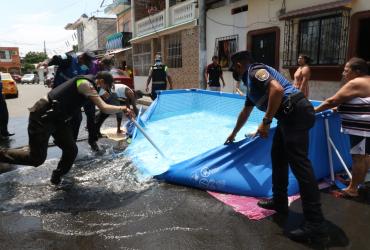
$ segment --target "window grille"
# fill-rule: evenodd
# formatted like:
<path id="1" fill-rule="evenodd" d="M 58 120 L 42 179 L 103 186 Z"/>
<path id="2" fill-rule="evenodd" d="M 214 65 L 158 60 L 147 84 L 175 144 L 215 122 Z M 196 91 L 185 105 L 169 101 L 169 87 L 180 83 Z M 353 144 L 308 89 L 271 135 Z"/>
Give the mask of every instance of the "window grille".
<path id="1" fill-rule="evenodd" d="M 148 75 L 151 64 L 151 44 L 149 43 L 142 43 L 144 44 L 139 44 L 134 46 L 133 57 L 133 64 L 136 76 L 144 76 Z"/>
<path id="2" fill-rule="evenodd" d="M 231 63 L 231 55 L 238 51 L 238 35 L 232 35 L 234 36 L 229 36 L 218 38 L 215 41 L 215 48 L 214 55 L 217 55 L 219 58 L 219 62 L 221 67 L 224 68 L 229 68 Z"/>
<path id="3" fill-rule="evenodd" d="M 168 67 L 171 68 L 181 68 L 182 66 L 182 47 L 181 34 L 179 31 L 178 33 L 167 36 L 166 42 L 167 58 L 166 62 Z"/>
<path id="4" fill-rule="evenodd" d="M 311 59 L 311 65 L 342 65 L 345 63 L 348 44 L 349 20 L 350 16 L 348 10 L 337 12 L 319 16 L 313 16 L 297 20 L 285 20 L 283 61 L 284 66 L 290 66 L 297 65 L 297 59 L 299 54 L 307 54 Z"/>

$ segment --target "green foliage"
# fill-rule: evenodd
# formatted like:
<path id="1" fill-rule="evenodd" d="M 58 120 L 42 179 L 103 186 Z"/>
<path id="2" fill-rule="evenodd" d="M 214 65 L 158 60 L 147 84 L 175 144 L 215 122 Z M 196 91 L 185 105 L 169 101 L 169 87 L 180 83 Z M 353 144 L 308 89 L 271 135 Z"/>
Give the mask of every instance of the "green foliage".
<path id="1" fill-rule="evenodd" d="M 28 52 L 25 56 L 23 60 L 23 63 L 26 64 L 36 64 L 41 62 L 47 59 L 49 57 L 43 52 Z"/>
<path id="2" fill-rule="evenodd" d="M 24 63 L 22 65 L 22 72 L 27 73 L 32 73 L 35 69 L 35 68 L 34 64 Z"/>
<path id="3" fill-rule="evenodd" d="M 43 52 L 28 52 L 23 59 L 21 67 L 22 67 L 22 72 L 26 73 L 30 73 L 34 72 L 35 68 L 34 64 L 37 64 L 46 60 L 49 57 Z"/>

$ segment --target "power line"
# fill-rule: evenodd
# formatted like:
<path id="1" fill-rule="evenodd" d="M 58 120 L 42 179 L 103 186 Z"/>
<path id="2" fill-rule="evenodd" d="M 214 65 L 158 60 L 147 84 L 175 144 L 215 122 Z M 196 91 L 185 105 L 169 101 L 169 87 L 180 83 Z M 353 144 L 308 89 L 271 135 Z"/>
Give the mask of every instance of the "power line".
<path id="1" fill-rule="evenodd" d="M 269 25 L 273 24 L 277 24 L 277 22 L 269 21 L 271 22 L 255 22 L 250 24 L 246 26 L 238 26 L 233 24 L 229 24 L 223 23 L 214 19 L 208 16 L 210 15 L 206 14 L 207 19 L 208 19 L 213 22 L 222 26 L 231 27 L 242 29 L 246 29 L 254 25 L 259 24 L 269 24 Z"/>

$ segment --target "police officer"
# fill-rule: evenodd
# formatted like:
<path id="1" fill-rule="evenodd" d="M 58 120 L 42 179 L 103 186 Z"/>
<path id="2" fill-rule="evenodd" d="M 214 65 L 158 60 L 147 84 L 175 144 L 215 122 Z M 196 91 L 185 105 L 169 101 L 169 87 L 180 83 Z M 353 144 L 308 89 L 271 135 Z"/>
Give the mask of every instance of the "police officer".
<path id="1" fill-rule="evenodd" d="M 15 164 L 37 166 L 42 165 L 47 156 L 47 149 L 50 136 L 55 139 L 55 144 L 62 149 L 62 156 L 56 170 L 52 172 L 51 183 L 56 185 L 61 182 L 61 177 L 69 171 L 77 155 L 78 149 L 75 141 L 73 137 L 72 128 L 69 122 L 76 111 L 80 109 L 90 99 L 98 108 L 106 113 L 114 113 L 123 112 L 132 117 L 134 113 L 125 106 L 114 106 L 106 104 L 99 96 L 96 90 L 99 86 L 105 82 L 113 82 L 113 78 L 109 72 L 99 72 L 96 77 L 96 82 L 89 76 L 78 76 L 69 80 L 55 88 L 48 93 L 47 98 L 43 98 L 36 102 L 30 111 L 28 130 L 29 138 L 29 150 L 17 149 L 0 149 L 0 162 Z"/>
<path id="2" fill-rule="evenodd" d="M 274 135 L 271 153 L 272 165 L 272 179 L 273 199 L 260 201 L 258 205 L 266 209 L 274 210 L 283 215 L 288 215 L 288 198 L 287 194 L 288 178 L 288 166 L 290 166 L 299 184 L 305 222 L 297 229 L 289 232 L 289 237 L 294 240 L 301 241 L 309 240 L 320 241 L 327 240 L 327 229 L 321 209 L 320 195 L 310 160 L 308 159 L 309 129 L 314 125 L 315 115 L 313 107 L 303 94 L 278 72 L 274 69 L 266 65 L 258 63 L 254 63 L 249 51 L 241 51 L 231 56 L 232 64 L 230 69 L 233 73 L 235 80 L 243 80 L 247 88 L 247 96 L 244 107 L 239 116 L 235 128 L 225 142 L 230 143 L 234 141 L 236 135 L 248 119 L 250 114 L 255 106 L 266 113 L 256 132 L 263 138 L 268 138 L 270 125 L 274 117 L 279 121 Z"/>
<path id="3" fill-rule="evenodd" d="M 150 91 L 149 90 L 149 85 L 151 80 L 152 82 L 152 87 L 151 96 L 152 100 L 156 99 L 157 96 L 156 91 L 159 90 L 166 90 L 167 88 L 167 80 L 170 86 L 170 89 L 173 89 L 172 79 L 168 73 L 168 67 L 162 63 L 162 59 L 160 54 L 157 54 L 155 58 L 155 65 L 151 66 L 146 86 L 146 92 Z"/>
<path id="4" fill-rule="evenodd" d="M 57 66 L 57 70 L 55 76 L 52 86 L 54 88 L 74 77 L 78 75 L 85 75 L 89 74 L 94 75 L 98 72 L 98 65 L 95 56 L 92 52 L 87 51 L 76 55 L 65 54 L 59 55 L 54 55 L 51 59 L 44 62 L 39 65 L 42 66 L 50 66 L 54 65 Z M 92 102 L 88 101 L 84 105 L 84 109 L 87 119 L 88 138 L 88 142 L 91 148 L 95 151 L 100 150 L 96 142 L 98 140 L 94 122 L 95 120 L 95 106 Z M 71 125 L 73 129 L 73 133 L 75 140 L 77 140 L 82 119 L 82 115 L 80 110 L 76 110 L 76 112 L 73 116 L 71 120 Z"/>

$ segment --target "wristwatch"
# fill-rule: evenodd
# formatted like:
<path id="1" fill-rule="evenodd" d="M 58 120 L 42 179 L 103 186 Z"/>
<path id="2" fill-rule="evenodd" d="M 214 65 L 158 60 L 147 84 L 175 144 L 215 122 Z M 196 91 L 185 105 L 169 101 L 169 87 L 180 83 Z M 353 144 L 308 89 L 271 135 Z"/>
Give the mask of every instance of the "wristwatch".
<path id="1" fill-rule="evenodd" d="M 263 124 L 266 125 L 270 125 L 272 123 L 272 119 L 270 119 L 266 117 L 264 117 L 263 120 Z"/>

